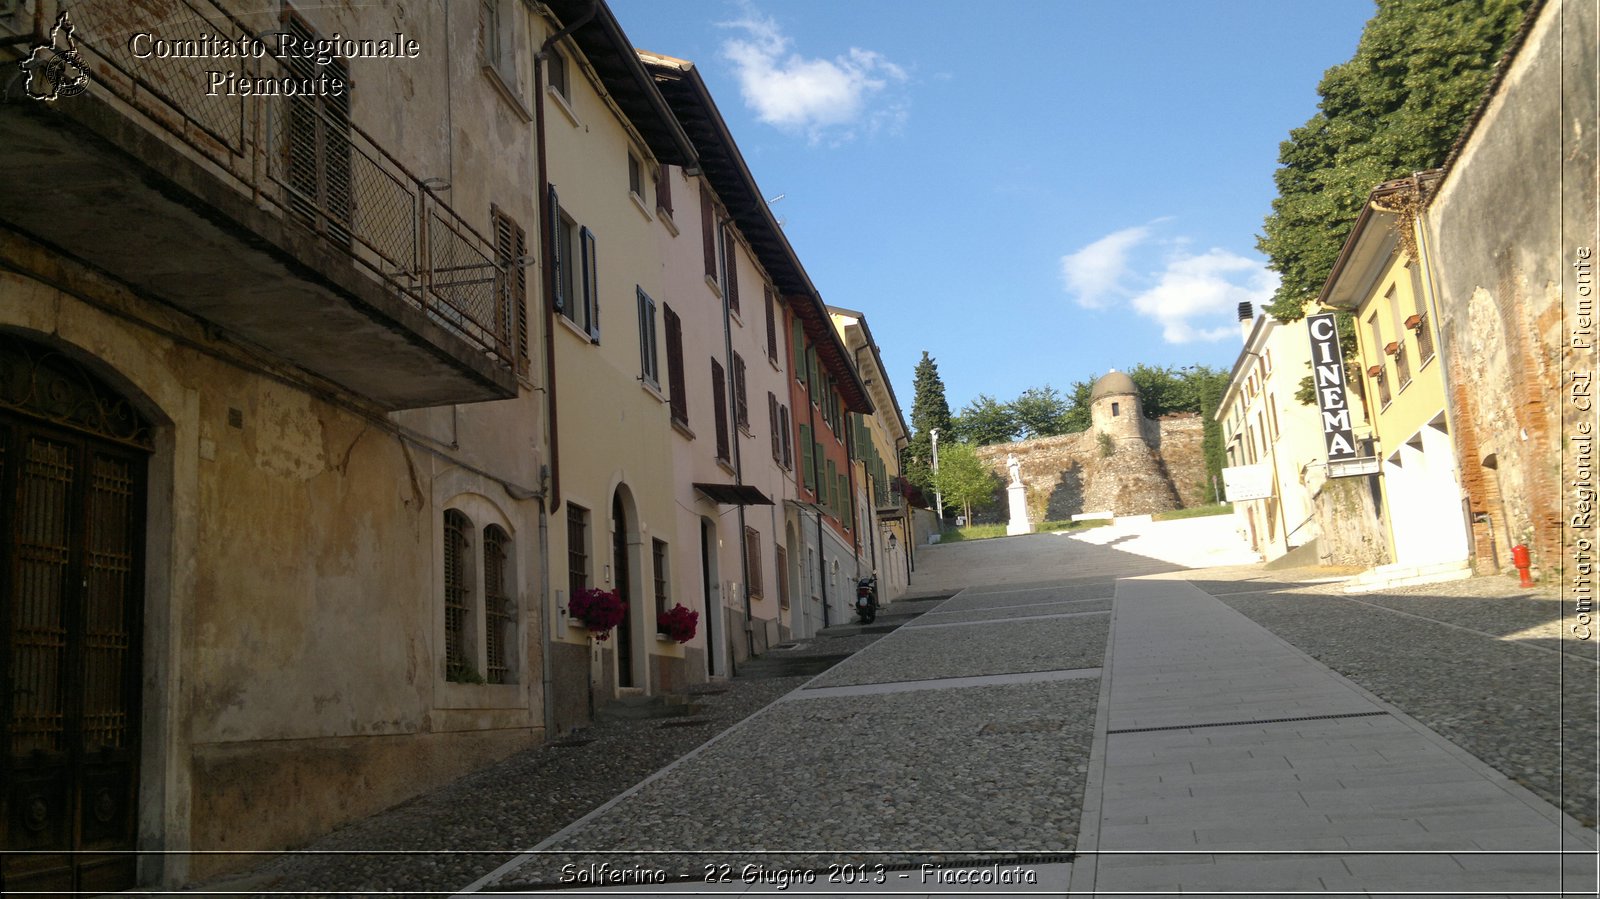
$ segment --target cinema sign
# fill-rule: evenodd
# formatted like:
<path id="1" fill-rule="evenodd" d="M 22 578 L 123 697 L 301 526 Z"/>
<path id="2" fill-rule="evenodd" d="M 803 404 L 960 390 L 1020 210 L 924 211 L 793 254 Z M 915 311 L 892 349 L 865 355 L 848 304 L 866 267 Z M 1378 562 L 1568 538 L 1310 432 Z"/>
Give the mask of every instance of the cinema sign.
<path id="1" fill-rule="evenodd" d="M 1322 419 L 1327 459 L 1331 468 L 1335 463 L 1353 459 L 1357 456 L 1345 375 L 1345 365 L 1340 349 L 1334 313 L 1324 313 L 1306 317 L 1310 335 L 1314 386 Z"/>

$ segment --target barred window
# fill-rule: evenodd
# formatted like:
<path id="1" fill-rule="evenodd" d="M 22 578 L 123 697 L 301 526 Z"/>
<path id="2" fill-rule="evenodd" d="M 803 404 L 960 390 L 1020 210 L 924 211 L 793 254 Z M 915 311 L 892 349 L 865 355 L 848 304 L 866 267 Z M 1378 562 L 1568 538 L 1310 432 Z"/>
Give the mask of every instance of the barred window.
<path id="1" fill-rule="evenodd" d="M 658 614 L 666 612 L 671 601 L 669 594 L 668 560 L 667 543 L 658 539 L 652 539 L 652 554 L 655 606 Z"/>
<path id="2" fill-rule="evenodd" d="M 485 679 L 493 685 L 516 682 L 508 651 L 514 641 L 516 610 L 509 569 L 510 537 L 499 526 L 491 525 L 484 530 L 484 625 L 486 658 Z"/>
<path id="3" fill-rule="evenodd" d="M 568 502 L 567 509 L 567 518 L 569 598 L 578 594 L 588 588 L 588 510 Z"/>
<path id="4" fill-rule="evenodd" d="M 472 594 L 469 545 L 470 541 L 471 523 L 467 516 L 455 509 L 447 509 L 444 515 L 444 556 L 445 668 L 446 680 L 458 681 L 465 678 L 469 665 L 467 638 Z"/>
<path id="5" fill-rule="evenodd" d="M 1420 363 L 1424 365 L 1435 356 L 1434 344 L 1426 312 L 1419 315 L 1415 331 Z"/>

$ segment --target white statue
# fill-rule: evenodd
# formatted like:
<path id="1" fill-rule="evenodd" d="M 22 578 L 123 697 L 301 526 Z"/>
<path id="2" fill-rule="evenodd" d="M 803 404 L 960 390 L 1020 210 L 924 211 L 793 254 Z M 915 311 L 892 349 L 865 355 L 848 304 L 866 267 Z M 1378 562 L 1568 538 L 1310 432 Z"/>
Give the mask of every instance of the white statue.
<path id="1" fill-rule="evenodd" d="M 1014 453 L 1008 455 L 1007 462 L 1010 478 L 1010 486 L 1021 486 L 1020 465 L 1018 460 Z"/>

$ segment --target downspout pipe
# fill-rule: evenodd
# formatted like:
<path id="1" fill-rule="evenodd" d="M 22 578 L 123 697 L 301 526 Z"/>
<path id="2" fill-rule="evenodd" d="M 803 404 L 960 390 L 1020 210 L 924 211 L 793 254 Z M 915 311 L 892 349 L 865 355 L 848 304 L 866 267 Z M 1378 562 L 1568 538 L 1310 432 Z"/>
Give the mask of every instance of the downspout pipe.
<path id="1" fill-rule="evenodd" d="M 552 211 L 549 200 L 550 186 L 548 168 L 545 105 L 545 64 L 548 60 L 550 48 L 558 41 L 593 20 L 599 10 L 599 2 L 594 2 L 586 12 L 548 37 L 541 45 L 535 56 L 534 73 L 535 138 L 536 142 L 536 182 L 539 187 L 538 206 L 540 213 L 541 253 L 544 272 L 544 347 L 545 351 L 547 423 L 550 459 L 547 515 L 554 515 L 561 507 L 557 374 L 555 355 L 554 262 L 556 236 L 550 226 Z"/>

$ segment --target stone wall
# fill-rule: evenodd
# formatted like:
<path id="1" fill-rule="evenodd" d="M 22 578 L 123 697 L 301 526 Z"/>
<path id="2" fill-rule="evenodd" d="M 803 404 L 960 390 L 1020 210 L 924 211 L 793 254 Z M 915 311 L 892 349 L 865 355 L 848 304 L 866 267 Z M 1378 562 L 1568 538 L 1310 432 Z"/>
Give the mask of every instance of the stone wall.
<path id="1" fill-rule="evenodd" d="M 1006 523 L 1009 513 L 1003 484 L 1007 479 L 1006 456 L 1016 454 L 1027 495 L 1029 513 L 1032 521 L 1065 520 L 1084 512 L 1109 511 L 1122 515 L 1154 513 L 1206 503 L 1209 489 L 1202 448 L 1203 422 L 1198 415 L 1180 415 L 1143 423 L 1144 439 L 1112 439 L 1103 447 L 1097 431 L 1088 431 L 979 448 L 978 457 L 991 467 L 1003 483 L 988 504 L 974 508 L 974 523 Z"/>
<path id="2" fill-rule="evenodd" d="M 1383 528 L 1378 515 L 1378 504 L 1375 494 L 1374 477 L 1346 477 L 1325 480 L 1313 497 L 1313 507 L 1319 533 L 1317 538 L 1318 560 L 1321 565 L 1365 567 L 1380 565 L 1390 561 Z"/>

